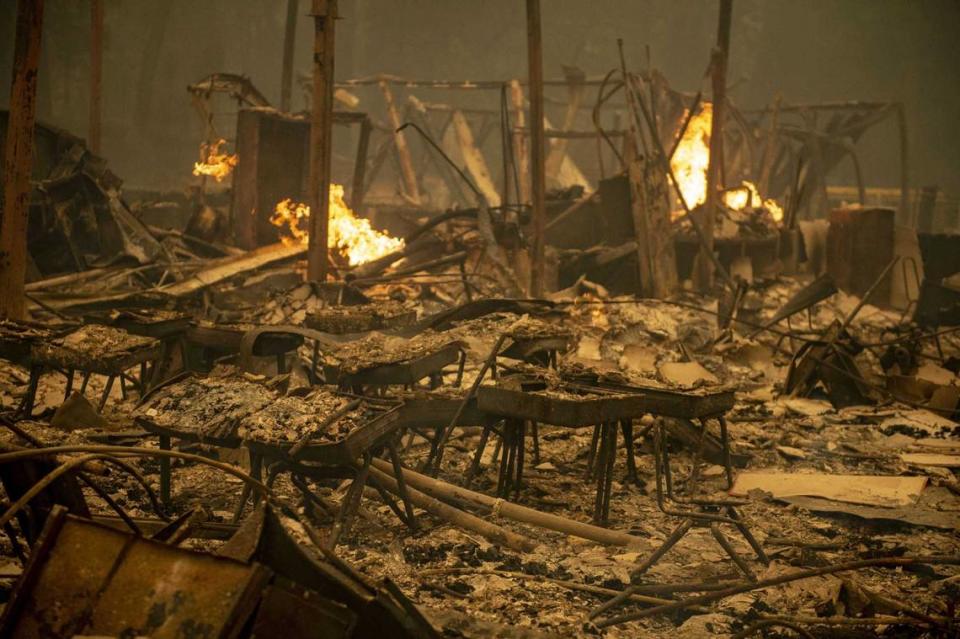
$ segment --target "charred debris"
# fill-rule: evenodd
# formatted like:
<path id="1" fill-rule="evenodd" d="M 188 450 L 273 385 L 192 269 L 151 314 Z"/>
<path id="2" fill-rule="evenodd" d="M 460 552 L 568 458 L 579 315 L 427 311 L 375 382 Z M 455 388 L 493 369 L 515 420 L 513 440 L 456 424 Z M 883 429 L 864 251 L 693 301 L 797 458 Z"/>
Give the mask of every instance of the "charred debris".
<path id="1" fill-rule="evenodd" d="M 1 634 L 19 637 L 466 637 L 796 635 L 807 637 L 957 636 L 960 593 L 960 377 L 960 240 L 939 230 L 943 204 L 930 189 L 871 189 L 857 162 L 857 139 L 884 120 L 899 126 L 903 145 L 891 153 L 908 176 L 903 105 L 861 101 L 740 108 L 725 97 L 731 1 L 720 1 L 719 34 L 701 92 L 679 92 L 654 68 L 639 69 L 613 46 L 613 70 L 597 78 L 567 67 L 561 79 L 543 79 L 538 1 L 527 0 L 530 80 L 443 82 L 380 76 L 332 82 L 335 1 L 313 1 L 315 69 L 299 79 L 310 108 L 289 113 L 294 75 L 284 55 L 284 104 L 277 108 L 244 76 L 215 72 L 187 88 L 207 132 L 182 193 L 129 190 L 97 152 L 100 118 L 92 118 L 90 141 L 33 120 L 30 78 L 16 76 L 10 111 L 4 113 L 5 259 L 23 270 L 22 287 L 4 274 L 2 295 L 19 295 L 0 325 Z M 37 31 L 42 2 L 19 3 L 17 63 L 29 72 Z M 842 161 L 856 165 L 857 184 L 836 188 L 830 175 Z M 351 158 L 330 155 L 331 131 L 356 141 Z"/>

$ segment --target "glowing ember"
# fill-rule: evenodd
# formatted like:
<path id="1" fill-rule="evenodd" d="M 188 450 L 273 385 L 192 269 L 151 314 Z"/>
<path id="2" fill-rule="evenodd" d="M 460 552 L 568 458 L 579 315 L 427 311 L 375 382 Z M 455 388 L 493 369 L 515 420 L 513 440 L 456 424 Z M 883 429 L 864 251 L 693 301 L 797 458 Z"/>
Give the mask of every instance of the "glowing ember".
<path id="1" fill-rule="evenodd" d="M 707 190 L 707 172 L 709 161 L 709 147 L 712 118 L 712 104 L 703 103 L 699 112 L 691 118 L 671 160 L 671 168 L 677 181 L 679 190 L 687 204 L 691 209 L 705 202 Z"/>
<path id="2" fill-rule="evenodd" d="M 329 199 L 329 237 L 328 246 L 336 249 L 346 257 L 350 266 L 356 266 L 373 260 L 403 248 L 405 241 L 401 238 L 393 238 L 389 234 L 375 230 L 367 219 L 357 217 L 346 204 L 343 198 L 344 188 L 340 185 L 331 183 Z M 309 233 L 306 229 L 310 213 L 310 207 L 302 203 L 296 203 L 288 198 L 278 203 L 270 220 L 272 224 L 282 228 L 281 239 L 285 244 L 309 242 Z"/>
<path id="3" fill-rule="evenodd" d="M 724 206 L 734 211 L 752 210 L 762 208 L 768 212 L 773 220 L 778 223 L 783 220 L 783 210 L 774 199 L 762 199 L 754 183 L 747 181 L 743 181 L 740 187 L 728 190 L 723 195 Z"/>
<path id="4" fill-rule="evenodd" d="M 234 154 L 220 153 L 221 146 L 227 142 L 223 139 L 221 139 L 211 144 L 201 143 L 201 154 L 202 160 L 194 163 L 193 175 L 198 176 L 211 176 L 218 182 L 220 182 L 229 175 L 238 162 L 238 156 Z"/>

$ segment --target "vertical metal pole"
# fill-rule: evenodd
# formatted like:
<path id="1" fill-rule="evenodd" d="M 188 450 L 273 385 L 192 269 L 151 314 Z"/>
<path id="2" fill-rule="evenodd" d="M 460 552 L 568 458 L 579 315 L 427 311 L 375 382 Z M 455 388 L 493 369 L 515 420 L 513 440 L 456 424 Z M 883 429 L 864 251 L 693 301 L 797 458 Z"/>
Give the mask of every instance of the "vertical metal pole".
<path id="1" fill-rule="evenodd" d="M 314 41 L 312 105 L 312 117 L 310 133 L 310 173 L 309 196 L 311 209 L 308 254 L 308 280 L 324 282 L 328 272 L 328 230 L 332 124 L 332 115 L 334 72 L 334 35 L 337 12 L 337 0 L 313 0 L 312 11 L 315 26 Z"/>
<path id="2" fill-rule="evenodd" d="M 28 217 L 36 103 L 37 71 L 41 48 L 43 0 L 18 0 L 9 113 L 3 163 L 3 207 L 0 211 L 0 318 L 23 319 L 25 314 L 25 295 L 24 290 L 27 260 L 26 230 Z"/>
<path id="3" fill-rule="evenodd" d="M 280 109 L 284 112 L 289 112 L 291 108 L 291 102 L 293 67 L 296 33 L 297 15 L 299 0 L 287 0 L 287 12 L 284 39 L 281 82 L 280 103 Z"/>
<path id="4" fill-rule="evenodd" d="M 92 153 L 99 154 L 101 147 L 101 103 L 103 36 L 103 25 L 104 13 L 103 0 L 91 0 L 91 37 L 90 60 L 90 90 L 88 147 Z"/>
<path id="5" fill-rule="evenodd" d="M 545 216 L 545 173 L 542 50 L 540 8 L 540 0 L 527 0 L 526 5 L 530 112 L 532 232 L 533 248 L 531 276 L 531 294 L 535 297 L 541 297 L 544 291 Z"/>
<path id="6" fill-rule="evenodd" d="M 717 42 L 712 54 L 712 86 L 713 106 L 710 145 L 710 155 L 707 176 L 707 190 L 701 225 L 704 235 L 705 242 L 700 254 L 698 280 L 699 290 L 706 291 L 712 288 L 714 275 L 712 260 L 706 252 L 714 249 L 714 228 L 719 190 L 723 176 L 723 126 L 725 115 L 725 99 L 727 61 L 729 49 L 733 0 L 721 0 L 718 23 Z"/>

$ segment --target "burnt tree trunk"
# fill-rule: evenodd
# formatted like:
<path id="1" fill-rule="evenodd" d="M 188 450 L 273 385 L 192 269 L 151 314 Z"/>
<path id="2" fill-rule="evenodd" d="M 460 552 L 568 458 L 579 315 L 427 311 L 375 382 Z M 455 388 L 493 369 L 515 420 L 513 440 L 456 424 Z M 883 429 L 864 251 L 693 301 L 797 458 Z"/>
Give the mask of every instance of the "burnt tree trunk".
<path id="1" fill-rule="evenodd" d="M 36 107 L 37 72 L 41 47 L 43 0 L 18 0 L 15 42 L 9 118 L 6 136 L 3 171 L 3 208 L 0 212 L 0 318 L 23 319 L 25 314 L 25 298 L 24 291 L 27 260 L 27 247 L 26 238 L 34 137 L 33 133 Z"/>

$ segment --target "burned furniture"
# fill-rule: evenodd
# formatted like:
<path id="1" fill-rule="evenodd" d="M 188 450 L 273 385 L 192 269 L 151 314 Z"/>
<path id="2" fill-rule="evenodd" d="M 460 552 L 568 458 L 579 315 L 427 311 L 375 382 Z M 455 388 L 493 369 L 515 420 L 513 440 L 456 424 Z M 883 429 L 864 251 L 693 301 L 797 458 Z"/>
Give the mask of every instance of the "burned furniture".
<path id="1" fill-rule="evenodd" d="M 416 319 L 416 310 L 395 301 L 386 301 L 373 303 L 343 306 L 331 306 L 309 313 L 304 322 L 307 327 L 315 330 L 337 335 L 398 328 L 410 326 Z"/>
<path id="2" fill-rule="evenodd" d="M 374 333 L 359 340 L 347 343 L 334 352 L 324 355 L 325 362 L 323 368 L 325 383 L 337 385 L 342 390 L 350 389 L 357 394 L 382 392 L 392 385 L 412 388 L 425 378 L 429 378 L 431 388 L 438 388 L 442 383 L 444 367 L 458 363 L 455 385 L 460 384 L 465 363 L 465 354 L 460 344 L 448 336 L 441 334 L 424 333 L 409 339 L 380 333 Z"/>
<path id="3" fill-rule="evenodd" d="M 45 370 L 56 370 L 66 375 L 65 399 L 71 395 L 76 371 L 82 372 L 82 380 L 79 392 L 84 393 L 91 375 L 95 374 L 104 375 L 107 379 L 98 407 L 101 411 L 106 403 L 115 380 L 120 378 L 122 394 L 126 397 L 128 381 L 143 396 L 149 383 L 148 364 L 157 362 L 161 353 L 160 342 L 152 338 L 133 335 L 123 330 L 95 325 L 87 325 L 65 334 L 39 340 L 32 341 L 27 359 L 30 369 L 30 378 L 27 393 L 18 412 L 25 415 L 31 415 L 40 378 Z M 139 368 L 139 372 L 131 375 L 130 370 Z"/>
<path id="4" fill-rule="evenodd" d="M 275 357 L 277 373 L 282 375 L 287 369 L 287 356 L 296 351 L 304 342 L 304 336 L 288 329 L 296 327 L 262 327 L 244 323 L 216 323 L 204 321 L 197 321 L 189 328 L 186 334 L 187 343 L 190 348 L 189 359 L 192 369 L 209 370 L 217 359 L 235 355 L 265 357 Z M 244 344 L 245 338 L 248 345 L 244 354 Z"/>
<path id="5" fill-rule="evenodd" d="M 240 448 L 241 440 L 237 433 L 240 420 L 276 400 L 275 394 L 262 385 L 240 378 L 220 376 L 201 377 L 191 376 L 159 388 L 148 396 L 134 413 L 135 424 L 159 438 L 160 449 L 171 450 L 171 440 L 202 443 L 229 448 Z M 170 459 L 164 456 L 160 461 L 160 490 L 162 503 L 169 505 L 171 501 L 171 472 Z"/>
<path id="6" fill-rule="evenodd" d="M 588 471 L 595 476 L 597 486 L 593 517 L 595 522 L 603 524 L 608 522 L 611 491 L 619 431 L 623 432 L 628 474 L 635 476 L 635 463 L 633 457 L 633 422 L 648 414 L 700 420 L 704 431 L 708 420 L 714 419 L 719 423 L 724 450 L 730 451 L 724 413 L 734 406 L 733 392 L 728 390 L 684 393 L 662 389 L 634 387 L 617 389 L 539 378 L 519 376 L 503 379 L 495 385 L 481 386 L 477 394 L 479 409 L 503 418 L 501 436 L 503 444 L 497 491 L 503 498 L 512 493 L 516 499 L 521 488 L 524 459 L 524 443 L 529 424 L 534 422 L 574 428 L 594 427 L 593 447 L 596 457 L 590 461 Z M 481 436 L 469 475 L 477 473 L 483 452 L 493 428 L 488 425 Z M 728 476 L 732 482 L 732 470 L 727 459 Z"/>
<path id="7" fill-rule="evenodd" d="M 305 397 L 284 397 L 241 419 L 238 425 L 238 435 L 242 437 L 251 457 L 251 475 L 260 480 L 264 466 L 269 469 L 268 485 L 272 485 L 279 472 L 288 472 L 293 483 L 302 493 L 310 513 L 314 507 L 329 508 L 309 487 L 307 480 L 346 479 L 353 480 L 336 516 L 327 544 L 332 548 L 350 529 L 359 507 L 364 488 L 370 481 L 385 501 L 403 522 L 415 530 L 416 522 L 412 505 L 406 492 L 397 445 L 403 430 L 398 409 L 384 410 L 384 405 L 362 398 L 345 397 L 319 387 Z M 373 457 L 382 452 L 388 453 L 395 473 L 400 477 L 399 490 L 403 505 L 402 511 L 386 490 L 368 473 Z M 245 488 L 234 520 L 239 519 L 250 490 Z"/>
<path id="8" fill-rule="evenodd" d="M 528 318 L 512 324 L 506 332 L 511 344 L 497 353 L 497 359 L 503 358 L 521 361 L 530 364 L 556 369 L 558 364 L 558 355 L 570 349 L 574 342 L 574 336 L 571 330 L 562 326 L 545 322 L 535 318 Z M 496 366 L 493 370 L 495 378 L 497 373 Z"/>

